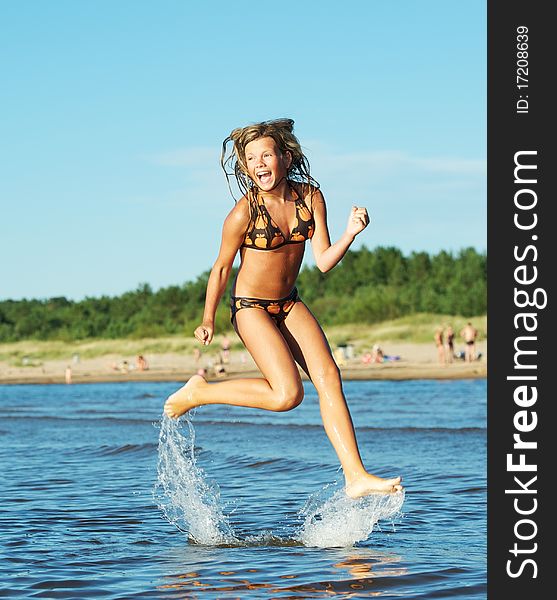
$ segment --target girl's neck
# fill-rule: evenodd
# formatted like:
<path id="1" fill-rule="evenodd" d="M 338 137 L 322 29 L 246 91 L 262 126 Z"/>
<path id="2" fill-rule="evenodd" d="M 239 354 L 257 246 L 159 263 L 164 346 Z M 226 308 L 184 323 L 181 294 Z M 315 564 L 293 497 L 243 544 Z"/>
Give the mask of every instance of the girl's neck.
<path id="1" fill-rule="evenodd" d="M 258 193 L 260 196 L 273 198 L 282 201 L 289 201 L 293 196 L 292 189 L 290 184 L 286 178 L 283 178 L 269 191 L 262 190 L 258 187 Z"/>

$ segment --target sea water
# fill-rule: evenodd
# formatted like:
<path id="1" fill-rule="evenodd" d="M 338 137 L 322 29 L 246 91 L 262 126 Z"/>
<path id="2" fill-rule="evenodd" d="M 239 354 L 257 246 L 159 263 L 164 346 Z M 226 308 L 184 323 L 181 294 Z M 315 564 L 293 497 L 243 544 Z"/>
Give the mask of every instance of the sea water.
<path id="1" fill-rule="evenodd" d="M 248 597 L 297 598 L 326 597 L 335 593 L 345 597 L 425 597 L 485 598 L 486 588 L 486 381 L 481 379 L 449 381 L 346 381 L 345 388 L 365 465 L 379 476 L 403 475 L 406 493 L 351 500 L 345 497 L 337 459 L 323 431 L 315 390 L 307 382 L 304 403 L 292 412 L 278 413 L 215 405 L 203 407 L 178 422 L 161 418 L 164 401 L 182 382 L 0 386 L 0 449 L 2 496 L 0 507 L 0 595 L 4 597 L 83 598 L 241 598 Z"/>

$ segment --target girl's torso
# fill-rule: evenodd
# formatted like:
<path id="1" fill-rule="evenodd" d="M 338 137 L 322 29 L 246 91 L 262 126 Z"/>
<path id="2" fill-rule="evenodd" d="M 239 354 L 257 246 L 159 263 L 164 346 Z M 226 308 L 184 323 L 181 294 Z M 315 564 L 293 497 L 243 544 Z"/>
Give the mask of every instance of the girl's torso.
<path id="1" fill-rule="evenodd" d="M 268 199 L 265 203 L 265 194 L 252 193 L 247 197 L 250 207 L 250 218 L 241 248 L 241 265 L 232 291 L 233 295 L 272 299 L 284 297 L 293 289 L 302 261 L 304 253 L 305 241 L 313 236 L 315 224 L 311 210 L 310 192 L 304 197 L 302 187 L 289 183 L 291 198 L 286 202 L 282 220 L 271 217 L 273 211 L 273 203 Z"/>

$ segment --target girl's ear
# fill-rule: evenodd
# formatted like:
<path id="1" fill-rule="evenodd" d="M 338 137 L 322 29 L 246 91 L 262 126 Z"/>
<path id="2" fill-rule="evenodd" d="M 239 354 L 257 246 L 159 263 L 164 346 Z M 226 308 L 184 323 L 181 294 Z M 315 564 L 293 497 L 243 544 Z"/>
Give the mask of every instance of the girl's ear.
<path id="1" fill-rule="evenodd" d="M 292 163 L 292 153 L 288 150 L 286 150 L 283 154 L 284 158 L 285 156 L 286 164 L 286 168 L 289 169 Z"/>

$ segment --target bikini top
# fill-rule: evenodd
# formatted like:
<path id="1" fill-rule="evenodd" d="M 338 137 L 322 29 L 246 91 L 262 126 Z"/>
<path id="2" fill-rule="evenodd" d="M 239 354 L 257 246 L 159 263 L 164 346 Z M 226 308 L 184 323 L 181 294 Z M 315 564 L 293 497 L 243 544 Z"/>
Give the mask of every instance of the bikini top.
<path id="1" fill-rule="evenodd" d="M 287 238 L 270 216 L 262 196 L 257 193 L 257 189 L 249 196 L 250 208 L 250 219 L 242 247 L 263 250 L 274 250 L 284 245 L 304 242 L 313 236 L 315 226 L 312 213 L 298 193 L 293 187 L 289 186 L 295 197 L 296 214 L 297 222 Z"/>

